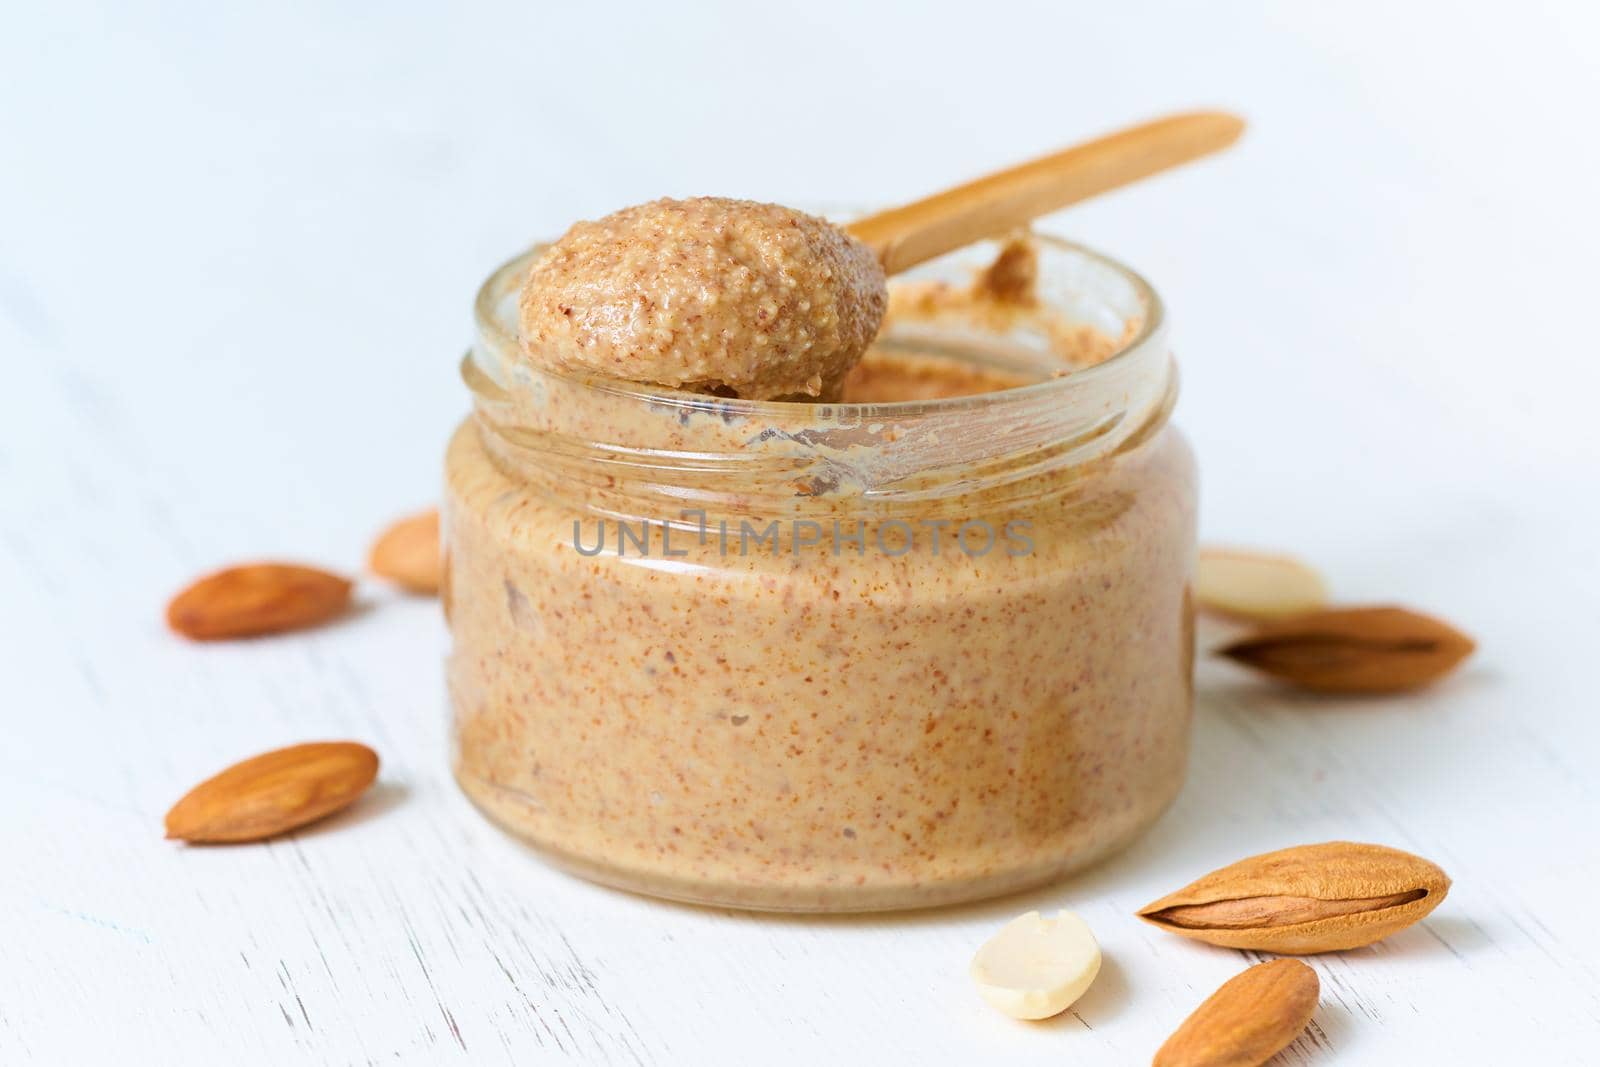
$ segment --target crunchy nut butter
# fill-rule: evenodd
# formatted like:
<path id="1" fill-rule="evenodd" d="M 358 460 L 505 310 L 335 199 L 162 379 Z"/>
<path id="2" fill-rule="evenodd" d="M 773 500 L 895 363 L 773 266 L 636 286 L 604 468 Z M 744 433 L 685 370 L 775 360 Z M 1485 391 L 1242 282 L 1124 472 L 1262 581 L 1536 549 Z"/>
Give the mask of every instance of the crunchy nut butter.
<path id="1" fill-rule="evenodd" d="M 886 309 L 884 271 L 867 247 L 827 221 L 780 205 L 704 196 L 685 200 L 663 199 L 627 208 L 597 220 L 577 223 L 538 258 L 525 281 L 520 300 L 523 356 L 535 365 L 725 396 L 759 399 L 835 397 L 840 382 L 875 337 Z"/>
<path id="2" fill-rule="evenodd" d="M 767 403 L 636 386 L 539 368 L 522 358 L 516 293 L 533 255 L 504 266 L 479 293 L 479 341 L 463 367 L 476 407 L 447 450 L 445 532 L 456 777 L 491 819 L 576 873 L 622 888 L 697 902 L 770 909 L 837 911 L 926 906 L 1002 893 L 1052 879 L 1125 845 L 1165 809 L 1184 777 L 1191 705 L 1192 617 L 1187 590 L 1194 555 L 1195 475 L 1188 447 L 1167 423 L 1176 385 L 1158 300 L 1138 277 L 1085 249 L 1040 237 L 1030 294 L 1016 300 L 1017 262 L 1008 263 L 1003 316 L 969 284 L 982 253 L 940 261 L 912 279 L 837 403 Z"/>

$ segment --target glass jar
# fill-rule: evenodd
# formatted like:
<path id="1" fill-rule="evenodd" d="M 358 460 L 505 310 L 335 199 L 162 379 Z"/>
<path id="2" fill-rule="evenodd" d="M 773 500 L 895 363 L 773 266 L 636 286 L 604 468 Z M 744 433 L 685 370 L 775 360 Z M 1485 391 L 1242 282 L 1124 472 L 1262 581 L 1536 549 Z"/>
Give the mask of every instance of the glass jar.
<path id="1" fill-rule="evenodd" d="M 854 911 L 929 906 L 1005 893 L 1053 879 L 1126 845 L 1167 807 L 1183 780 L 1191 715 L 1193 627 L 1188 591 L 1195 545 L 1195 474 L 1189 448 L 1168 422 L 1177 384 L 1158 297 L 1135 273 L 1078 245 L 1039 237 L 1035 313 L 1008 315 L 935 297 L 955 292 L 994 249 L 964 250 L 912 275 L 948 283 L 896 304 L 877 353 L 911 349 L 950 368 L 1025 376 L 1032 384 L 974 395 L 884 403 L 799 404 L 725 399 L 541 372 L 518 359 L 515 292 L 537 248 L 501 267 L 478 293 L 476 344 L 462 366 L 475 408 L 448 446 L 445 536 L 455 777 L 492 820 L 574 873 L 624 889 L 699 903 L 789 911 Z M 1105 339 L 1106 359 L 1077 369 L 1062 363 L 1062 330 Z"/>

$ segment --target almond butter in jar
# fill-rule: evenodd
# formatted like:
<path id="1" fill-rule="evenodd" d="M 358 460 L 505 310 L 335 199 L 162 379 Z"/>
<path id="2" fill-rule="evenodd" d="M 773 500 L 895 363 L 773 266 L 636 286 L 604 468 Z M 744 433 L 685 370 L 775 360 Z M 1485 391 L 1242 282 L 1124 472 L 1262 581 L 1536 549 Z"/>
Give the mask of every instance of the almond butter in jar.
<path id="1" fill-rule="evenodd" d="M 728 399 L 548 372 L 516 359 L 516 289 L 536 250 L 501 267 L 478 294 L 478 341 L 462 368 L 475 404 L 447 451 L 445 529 L 455 776 L 489 818 L 573 872 L 624 889 L 700 903 L 788 911 L 851 911 L 920 907 L 997 895 L 1051 880 L 1124 847 L 1167 807 L 1184 778 L 1192 700 L 1192 615 L 1187 591 L 1195 548 L 1195 471 L 1188 447 L 1168 422 L 1177 387 L 1159 300 L 1138 275 L 1077 245 L 1036 237 L 1025 290 L 1005 256 L 968 286 L 995 248 L 964 250 L 891 285 L 891 317 L 839 403 L 805 404 Z"/>

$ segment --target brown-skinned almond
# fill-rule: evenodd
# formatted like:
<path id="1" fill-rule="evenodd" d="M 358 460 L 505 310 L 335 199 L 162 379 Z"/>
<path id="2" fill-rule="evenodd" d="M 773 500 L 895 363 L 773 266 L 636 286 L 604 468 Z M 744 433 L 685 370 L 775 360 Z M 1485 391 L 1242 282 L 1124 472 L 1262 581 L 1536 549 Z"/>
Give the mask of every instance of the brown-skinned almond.
<path id="1" fill-rule="evenodd" d="M 1258 1067 L 1292 1042 L 1308 1026 L 1317 1006 L 1321 984 L 1314 970 L 1298 960 L 1280 959 L 1252 966 L 1223 984 L 1181 1024 L 1154 1056 L 1153 1067 Z"/>
<path id="2" fill-rule="evenodd" d="M 305 743 L 271 751 L 236 764 L 191 789 L 165 816 L 166 837 L 197 843 L 237 843 L 264 840 L 306 825 L 342 809 L 354 802 L 375 780 L 379 764 L 375 751 L 360 743 L 344 741 Z"/>
<path id="3" fill-rule="evenodd" d="M 345 612 L 351 600 L 352 583 L 343 577 L 309 566 L 268 562 L 230 567 L 197 580 L 175 596 L 167 606 L 166 619 L 172 630 L 189 638 L 202 641 L 252 637 L 307 628 L 322 624 Z"/>
<path id="4" fill-rule="evenodd" d="M 1139 917 L 1170 932 L 1219 946 L 1294 955 L 1353 949 L 1370 944 L 1422 920 L 1445 898 L 1451 883 L 1442 869 L 1421 857 L 1383 846 L 1344 841 L 1294 847 L 1251 857 L 1217 870 L 1137 911 Z"/>
<path id="5" fill-rule="evenodd" d="M 436 508 L 397 521 L 388 527 L 373 544 L 369 554 L 369 569 L 374 573 L 393 582 L 409 592 L 431 595 L 439 593 L 441 578 L 440 515 Z"/>
<path id="6" fill-rule="evenodd" d="M 1476 649 L 1473 640 L 1445 622 L 1403 608 L 1384 606 L 1325 610 L 1261 624 L 1247 634 L 1219 648 L 1218 653 L 1279 680 L 1309 690 L 1338 693 L 1385 693 L 1417 688 L 1445 676 Z"/>

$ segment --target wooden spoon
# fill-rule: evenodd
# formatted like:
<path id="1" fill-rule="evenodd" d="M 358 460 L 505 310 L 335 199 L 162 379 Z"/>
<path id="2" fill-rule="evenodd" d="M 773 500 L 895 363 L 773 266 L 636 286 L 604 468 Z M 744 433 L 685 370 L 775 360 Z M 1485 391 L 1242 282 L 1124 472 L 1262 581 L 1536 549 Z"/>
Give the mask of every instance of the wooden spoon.
<path id="1" fill-rule="evenodd" d="M 1224 112 L 1204 111 L 1174 115 L 1138 125 L 967 183 L 901 207 L 872 215 L 849 224 L 845 229 L 874 250 L 886 273 L 891 275 L 981 239 L 999 236 L 1053 211 L 1226 148 L 1236 141 L 1246 125 L 1240 118 Z"/>

